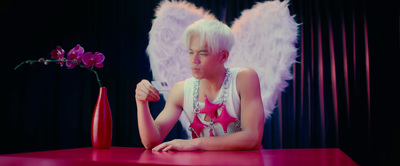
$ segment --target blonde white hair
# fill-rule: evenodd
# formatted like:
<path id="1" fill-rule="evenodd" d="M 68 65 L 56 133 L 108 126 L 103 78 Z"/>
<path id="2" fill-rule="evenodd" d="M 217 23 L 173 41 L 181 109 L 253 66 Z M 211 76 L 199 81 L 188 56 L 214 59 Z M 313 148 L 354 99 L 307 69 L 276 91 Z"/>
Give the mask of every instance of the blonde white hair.
<path id="1" fill-rule="evenodd" d="M 234 44 L 234 37 L 232 32 L 230 28 L 225 24 L 217 20 L 213 19 L 200 19 L 187 27 L 183 34 L 183 43 L 185 47 L 189 49 L 191 37 L 195 35 L 199 35 L 200 39 L 200 43 L 203 43 L 203 47 L 207 43 L 208 49 L 212 54 L 217 53 L 224 51 L 230 51 Z"/>

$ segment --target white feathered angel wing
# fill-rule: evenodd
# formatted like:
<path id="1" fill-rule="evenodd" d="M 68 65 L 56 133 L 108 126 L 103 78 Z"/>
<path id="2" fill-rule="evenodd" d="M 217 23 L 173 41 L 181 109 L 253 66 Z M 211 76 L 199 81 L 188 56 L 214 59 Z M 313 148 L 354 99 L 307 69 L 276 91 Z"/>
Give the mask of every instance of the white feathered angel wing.
<path id="1" fill-rule="evenodd" d="M 281 2 L 277 0 L 257 4 L 251 9 L 243 11 L 241 17 L 235 21 L 231 28 L 235 36 L 235 44 L 230 54 L 227 67 L 250 67 L 256 70 L 259 76 L 260 80 L 262 98 L 264 106 L 265 118 L 269 117 L 275 107 L 278 94 L 289 84 L 285 81 L 291 79 L 291 66 L 297 56 L 295 45 L 297 41 L 297 26 L 287 7 L 288 1 Z M 147 49 L 154 80 L 159 81 L 165 81 L 172 85 L 187 78 L 191 77 L 191 72 L 186 49 L 183 44 L 182 35 L 187 26 L 202 18 L 210 18 L 215 19 L 214 16 L 190 3 L 183 1 L 180 2 L 164 0 L 160 4 L 156 11 L 156 17 L 153 21 L 152 29 L 149 33 L 149 44 Z M 190 123 L 186 115 L 182 113 L 180 120 L 189 137 L 191 137 L 188 127 Z M 165 100 L 168 95 L 164 95 Z"/>
<path id="2" fill-rule="evenodd" d="M 292 64 L 296 61 L 297 53 L 297 49 L 295 45 L 297 41 L 298 29 L 298 25 L 294 20 L 294 16 L 291 16 L 288 7 L 288 1 L 281 2 L 276 0 L 274 1 L 268 1 L 254 5 L 253 8 L 243 11 L 241 17 L 234 21 L 231 28 L 235 37 L 235 44 L 232 49 L 227 63 L 227 67 L 250 67 L 257 71 L 260 81 L 261 92 L 264 108 L 265 118 L 269 117 L 276 105 L 276 100 L 279 95 L 289 84 L 285 81 L 292 78 L 291 69 Z"/>
<path id="3" fill-rule="evenodd" d="M 161 1 L 155 12 L 156 17 L 153 21 L 152 27 L 149 33 L 149 43 L 147 49 L 147 53 L 149 57 L 152 72 L 154 80 L 159 81 L 167 81 L 171 86 L 180 81 L 182 81 L 192 76 L 188 58 L 188 53 L 187 48 L 184 47 L 182 37 L 185 30 L 189 25 L 200 19 L 205 18 L 215 19 L 215 17 L 202 9 L 203 8 L 198 8 L 194 5 L 185 1 L 181 2 L 164 0 L 165 1 Z M 167 95 L 164 95 L 165 100 Z"/>
<path id="4" fill-rule="evenodd" d="M 198 8 L 193 4 L 184 1 L 182 2 L 163 0 L 165 1 L 160 2 L 155 14 L 156 18 L 153 20 L 153 24 L 149 34 L 149 43 L 147 49 L 147 53 L 149 58 L 154 81 L 166 81 L 171 86 L 192 76 L 188 56 L 188 51 L 184 46 L 182 37 L 185 30 L 189 25 L 200 19 L 204 18 L 215 19 L 215 17 L 207 12 L 203 8 Z M 180 117 L 180 121 L 188 136 L 191 137 L 190 131 L 188 129 L 190 122 L 186 115 L 185 115 L 183 111 Z M 168 94 L 164 94 L 163 96 L 166 101 Z"/>

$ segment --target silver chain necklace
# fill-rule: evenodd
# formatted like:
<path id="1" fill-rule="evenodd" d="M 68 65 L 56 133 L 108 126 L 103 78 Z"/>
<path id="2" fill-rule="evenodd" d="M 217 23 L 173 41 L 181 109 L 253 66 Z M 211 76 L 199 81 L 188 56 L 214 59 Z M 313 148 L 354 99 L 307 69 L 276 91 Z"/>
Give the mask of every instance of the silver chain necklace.
<path id="1" fill-rule="evenodd" d="M 198 117 L 198 113 L 200 113 L 200 108 L 198 99 L 199 95 L 199 87 L 200 81 L 199 79 L 195 79 L 194 85 L 193 98 L 193 111 L 196 117 L 197 115 Z M 227 68 L 225 75 L 225 76 L 222 87 L 223 93 L 221 98 L 222 102 L 219 102 L 226 104 L 227 98 L 228 100 L 227 90 L 229 87 L 229 81 L 231 76 L 231 72 L 229 68 Z M 214 119 L 211 119 L 210 124 L 205 126 L 210 127 L 210 136 L 214 136 Z M 239 121 L 238 118 L 235 122 L 236 127 L 239 129 L 241 129 L 240 119 Z M 195 137 L 199 137 L 199 136 L 192 127 L 189 127 L 189 130 L 197 136 Z"/>
<path id="2" fill-rule="evenodd" d="M 200 79 L 195 79 L 194 85 L 193 98 L 193 110 L 195 114 L 199 113 L 201 109 L 200 108 L 198 99 L 199 95 L 199 89 Z M 223 89 L 222 102 L 220 103 L 224 103 L 226 102 L 228 97 L 227 94 L 227 90 L 229 87 L 229 81 L 231 74 L 230 70 L 228 67 L 225 74 L 225 76 L 222 87 Z"/>

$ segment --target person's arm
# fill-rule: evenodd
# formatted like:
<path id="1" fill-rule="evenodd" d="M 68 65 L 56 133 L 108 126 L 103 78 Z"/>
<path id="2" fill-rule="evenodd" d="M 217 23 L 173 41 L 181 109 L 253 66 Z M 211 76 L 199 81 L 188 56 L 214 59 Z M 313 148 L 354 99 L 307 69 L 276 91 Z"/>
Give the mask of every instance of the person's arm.
<path id="1" fill-rule="evenodd" d="M 253 69 L 245 68 L 238 73 L 237 80 L 237 86 L 241 101 L 241 123 L 242 131 L 217 137 L 205 137 L 188 140 L 175 140 L 161 144 L 153 149 L 158 151 L 162 150 L 163 151 L 176 150 L 180 151 L 195 150 L 254 150 L 259 149 L 262 141 L 264 126 L 264 114 L 261 96 L 259 80 L 257 73 Z"/>
<path id="2" fill-rule="evenodd" d="M 136 90 L 136 94 L 137 114 L 139 131 L 141 140 L 143 144 L 146 149 L 150 149 L 157 145 L 161 143 L 177 121 L 178 121 L 182 108 L 181 106 L 183 102 L 183 82 L 179 82 L 172 88 L 171 92 L 168 96 L 165 107 L 157 117 L 155 121 L 152 117 L 149 108 L 148 101 L 156 101 L 160 99 L 157 90 L 146 80 L 142 80 L 137 86 Z"/>

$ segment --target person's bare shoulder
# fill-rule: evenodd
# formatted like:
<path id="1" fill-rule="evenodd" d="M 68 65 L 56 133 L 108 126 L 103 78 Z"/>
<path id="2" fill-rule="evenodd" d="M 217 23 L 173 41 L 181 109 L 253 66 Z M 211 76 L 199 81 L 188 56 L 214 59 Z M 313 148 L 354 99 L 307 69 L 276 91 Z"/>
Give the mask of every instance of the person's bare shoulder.
<path id="1" fill-rule="evenodd" d="M 238 92 L 240 95 L 242 91 L 246 91 L 250 89 L 254 89 L 259 91 L 260 87 L 259 78 L 257 73 L 254 69 L 250 68 L 243 68 L 239 70 L 236 81 L 237 85 Z"/>
<path id="2" fill-rule="evenodd" d="M 184 87 L 184 81 L 179 81 L 181 82 L 177 82 L 173 87 L 171 91 L 171 94 L 173 91 L 177 93 L 182 93 L 183 95 Z"/>
<path id="3" fill-rule="evenodd" d="M 168 94 L 168 97 L 167 101 L 170 100 L 177 105 L 181 107 L 183 107 L 184 91 L 184 81 L 181 81 L 177 83 L 172 87 L 170 94 Z"/>
<path id="4" fill-rule="evenodd" d="M 248 67 L 246 68 L 241 68 L 238 73 L 238 77 L 245 76 L 257 76 L 258 78 L 257 73 L 254 69 Z"/>

